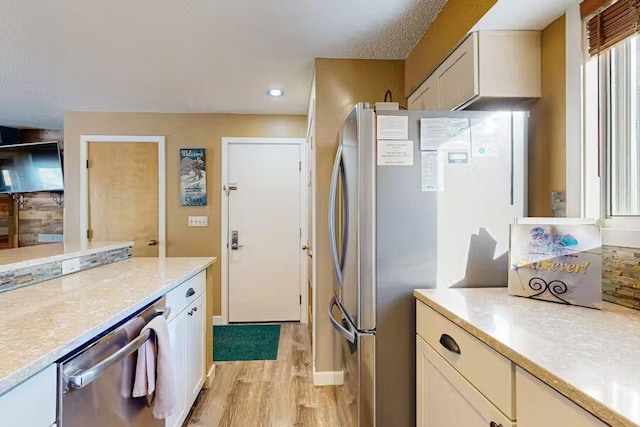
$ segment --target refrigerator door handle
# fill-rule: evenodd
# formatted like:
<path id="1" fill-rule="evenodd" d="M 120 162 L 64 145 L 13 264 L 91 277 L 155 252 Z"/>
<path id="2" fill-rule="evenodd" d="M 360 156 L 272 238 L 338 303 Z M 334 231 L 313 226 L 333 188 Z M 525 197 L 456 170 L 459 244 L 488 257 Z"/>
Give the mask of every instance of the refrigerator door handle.
<path id="1" fill-rule="evenodd" d="M 343 236 L 342 246 L 342 250 L 339 262 L 340 270 L 342 273 L 344 270 L 348 247 L 348 242 L 350 230 L 349 211 L 349 193 L 348 184 L 344 163 L 340 162 L 340 173 L 342 177 L 342 209 L 343 229 L 342 238 Z"/>
<path id="2" fill-rule="evenodd" d="M 334 328 L 342 335 L 351 343 L 355 343 L 356 335 L 355 330 L 351 328 L 345 328 L 343 324 L 334 318 L 333 313 L 333 308 L 337 306 L 339 310 L 343 319 L 347 317 L 346 316 L 343 310 L 337 302 L 336 298 L 334 297 L 329 305 L 328 310 L 329 318 Z"/>
<path id="3" fill-rule="evenodd" d="M 334 270 L 339 286 L 342 287 L 343 283 L 341 263 L 339 258 L 336 237 L 335 211 L 336 207 L 336 200 L 338 181 L 341 170 L 342 146 L 340 145 L 337 151 L 331 178 L 330 191 L 329 197 L 328 220 L 331 257 Z"/>

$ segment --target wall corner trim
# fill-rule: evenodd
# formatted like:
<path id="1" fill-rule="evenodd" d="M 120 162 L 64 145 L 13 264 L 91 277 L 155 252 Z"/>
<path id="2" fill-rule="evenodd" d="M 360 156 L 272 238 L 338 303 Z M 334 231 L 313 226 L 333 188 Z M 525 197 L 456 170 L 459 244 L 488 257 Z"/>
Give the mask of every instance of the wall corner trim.
<path id="1" fill-rule="evenodd" d="M 204 389 L 208 389 L 212 386 L 215 376 L 216 370 L 216 366 L 214 363 L 209 370 L 206 376 L 205 382 L 203 387 Z"/>
<path id="2" fill-rule="evenodd" d="M 344 382 L 344 373 L 341 369 L 341 371 L 331 371 L 313 372 L 313 382 L 314 386 L 321 386 L 342 385 Z"/>
<path id="3" fill-rule="evenodd" d="M 583 172 L 584 150 L 582 133 L 583 129 L 583 46 L 582 47 L 583 25 L 580 14 L 580 4 L 575 4 L 565 12 L 566 80 L 566 213 L 568 217 L 581 217 L 585 214 L 584 201 Z"/>

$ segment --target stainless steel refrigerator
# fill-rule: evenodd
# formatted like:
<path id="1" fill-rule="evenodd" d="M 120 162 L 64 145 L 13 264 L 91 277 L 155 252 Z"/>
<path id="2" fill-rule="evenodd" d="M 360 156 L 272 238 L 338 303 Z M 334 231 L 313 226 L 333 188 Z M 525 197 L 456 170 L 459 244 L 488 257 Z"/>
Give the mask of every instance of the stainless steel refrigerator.
<path id="1" fill-rule="evenodd" d="M 337 392 L 343 426 L 382 427 L 415 426 L 415 310 L 414 289 L 507 286 L 509 226 L 513 219 L 526 215 L 527 137 L 527 112 L 429 112 L 383 111 L 376 113 L 366 104 L 358 104 L 343 124 L 331 182 L 329 217 L 330 244 L 336 280 L 335 296 L 329 308 L 330 321 L 341 338 L 344 384 Z"/>

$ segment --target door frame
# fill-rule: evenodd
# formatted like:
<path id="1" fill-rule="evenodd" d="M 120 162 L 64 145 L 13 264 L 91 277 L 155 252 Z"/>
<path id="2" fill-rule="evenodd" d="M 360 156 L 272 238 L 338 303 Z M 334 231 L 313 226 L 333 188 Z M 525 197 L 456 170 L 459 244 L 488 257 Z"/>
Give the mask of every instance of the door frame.
<path id="1" fill-rule="evenodd" d="M 80 135 L 80 219 L 79 223 L 80 231 L 80 239 L 82 246 L 88 243 L 87 233 L 89 220 L 89 194 L 88 171 L 87 165 L 88 157 L 88 145 L 90 142 L 113 143 L 152 143 L 157 144 L 158 152 L 158 237 L 159 257 L 166 257 L 166 173 L 165 136 L 95 135 Z"/>
<path id="2" fill-rule="evenodd" d="M 221 158 L 221 240 L 220 252 L 222 261 L 221 266 L 221 317 L 214 316 L 213 324 L 224 325 L 229 324 L 229 255 L 228 242 L 229 238 L 228 223 L 228 197 L 226 193 L 229 167 L 228 162 L 229 146 L 243 144 L 279 144 L 296 145 L 300 146 L 299 157 L 301 168 L 299 183 L 300 205 L 299 211 L 301 235 L 299 251 L 300 261 L 300 274 L 299 283 L 302 300 L 300 307 L 300 323 L 308 324 L 306 312 L 308 302 L 307 279 L 308 258 L 306 252 L 302 250 L 303 239 L 307 234 L 308 230 L 307 217 L 307 190 L 306 186 L 307 162 L 307 146 L 305 138 L 276 138 L 254 137 L 222 137 Z"/>

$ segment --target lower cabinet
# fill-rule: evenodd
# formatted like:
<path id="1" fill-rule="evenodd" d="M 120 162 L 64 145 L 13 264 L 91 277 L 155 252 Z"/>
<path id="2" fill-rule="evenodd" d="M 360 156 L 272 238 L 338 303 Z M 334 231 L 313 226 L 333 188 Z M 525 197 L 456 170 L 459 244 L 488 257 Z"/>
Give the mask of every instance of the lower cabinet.
<path id="1" fill-rule="evenodd" d="M 172 310 L 168 325 L 172 352 L 172 361 L 174 368 L 177 406 L 172 417 L 166 420 L 165 427 L 180 427 L 184 422 L 205 381 L 206 357 L 206 315 L 206 294 L 204 289 L 205 277 L 203 272 L 189 280 L 172 291 L 167 296 L 168 305 Z M 174 307 L 178 307 L 179 313 L 173 312 Z"/>
<path id="2" fill-rule="evenodd" d="M 447 320 L 430 308 L 419 302 L 417 307 L 416 340 L 416 427 L 516 427 L 566 426 L 575 427 L 604 427 L 606 424 L 521 368 L 508 359 L 510 376 L 505 376 L 502 364 L 492 362 L 489 352 L 483 358 L 481 343 L 477 338 L 466 333 L 462 328 Z M 506 401 L 513 403 L 505 406 L 503 397 L 506 393 L 512 397 Z M 487 378 L 494 379 L 491 388 L 487 388 Z"/>
<path id="3" fill-rule="evenodd" d="M 206 342 L 205 331 L 206 326 L 205 317 L 205 302 L 204 295 L 201 295 L 187 311 L 187 330 L 186 347 L 187 351 L 186 378 L 186 383 L 187 403 L 191 406 L 197 397 L 205 381 L 205 340 Z"/>
<path id="4" fill-rule="evenodd" d="M 518 427 L 560 426 L 583 427 L 603 427 L 607 425 L 527 372 L 518 367 L 516 371 L 516 389 L 518 417 Z"/>
<path id="5" fill-rule="evenodd" d="M 177 391 L 176 396 L 176 408 L 172 417 L 166 420 L 165 425 L 168 427 L 180 426 L 187 414 L 188 410 L 186 400 L 186 374 L 186 337 L 186 311 L 184 311 L 170 321 L 168 326 L 172 355 L 172 362 L 174 366 L 174 385 Z"/>
<path id="6" fill-rule="evenodd" d="M 418 336 L 416 341 L 417 355 L 417 396 L 417 412 L 416 423 L 417 427 L 482 427 L 493 426 L 512 427 L 516 425 L 508 419 L 471 384 L 463 377 L 422 339 Z"/>

